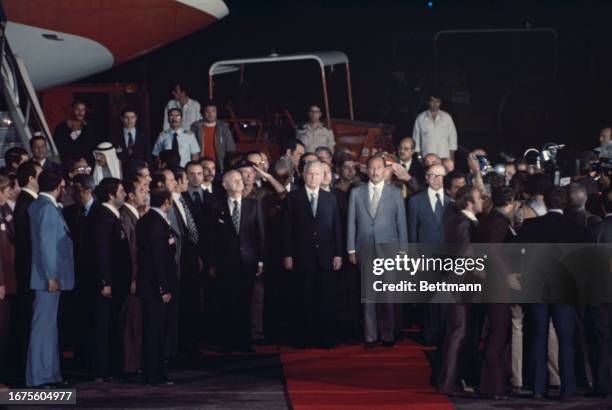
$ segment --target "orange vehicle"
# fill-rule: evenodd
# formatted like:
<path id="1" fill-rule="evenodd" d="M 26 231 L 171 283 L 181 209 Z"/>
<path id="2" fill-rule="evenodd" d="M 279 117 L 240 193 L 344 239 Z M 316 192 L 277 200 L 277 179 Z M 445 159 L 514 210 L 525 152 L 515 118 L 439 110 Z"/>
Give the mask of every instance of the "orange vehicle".
<path id="1" fill-rule="evenodd" d="M 246 65 L 311 61 L 317 62 L 320 69 L 320 75 L 322 90 L 324 121 L 333 131 L 336 139 L 336 149 L 341 148 L 347 149 L 361 161 L 365 161 L 374 150 L 383 151 L 394 151 L 394 146 L 392 137 L 393 127 L 387 124 L 359 121 L 354 119 L 353 101 L 349 61 L 347 56 L 343 52 L 337 51 L 316 52 L 285 55 L 271 54 L 270 56 L 219 61 L 211 65 L 209 72 L 209 98 L 213 100 L 215 93 L 215 77 L 223 74 L 239 72 L 241 83 L 244 78 L 244 73 Z M 277 110 L 266 118 L 258 118 L 254 116 L 250 118 L 236 116 L 231 101 L 225 105 L 225 119 L 230 125 L 236 140 L 237 152 L 244 152 L 255 149 L 268 151 L 275 160 L 278 156 L 278 146 L 273 142 L 279 142 L 272 137 L 271 127 L 279 126 L 292 127 L 295 132 L 296 124 L 290 111 L 286 108 Z M 330 106 L 328 79 L 327 72 L 333 70 L 335 66 L 344 66 L 346 75 L 346 92 L 349 118 L 333 118 Z"/>

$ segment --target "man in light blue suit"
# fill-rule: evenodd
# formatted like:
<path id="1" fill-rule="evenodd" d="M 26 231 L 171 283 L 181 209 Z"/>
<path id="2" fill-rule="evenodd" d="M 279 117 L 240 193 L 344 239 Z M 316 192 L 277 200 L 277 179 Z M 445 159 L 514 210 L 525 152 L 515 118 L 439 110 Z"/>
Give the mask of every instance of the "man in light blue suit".
<path id="1" fill-rule="evenodd" d="M 65 183 L 60 175 L 52 171 L 44 170 L 38 178 L 40 192 L 39 196 L 28 208 L 31 224 L 32 252 L 31 287 L 35 292 L 30 342 L 28 352 L 26 370 L 26 383 L 28 387 L 49 388 L 63 384 L 60 367 L 60 357 L 58 337 L 57 315 L 61 291 L 72 290 L 74 286 L 74 265 L 72 240 L 57 201 L 65 187 Z"/>
<path id="2" fill-rule="evenodd" d="M 368 183 L 355 188 L 351 191 L 349 199 L 347 235 L 347 248 L 349 255 L 349 260 L 353 263 L 367 264 L 369 258 L 375 257 L 375 245 L 388 244 L 395 246 L 408 244 L 408 239 L 406 221 L 406 211 L 401 190 L 384 182 L 385 164 L 384 158 L 379 155 L 374 155 L 368 159 L 368 175 L 370 179 Z M 364 303 L 365 348 L 371 348 L 376 345 L 380 334 L 383 346 L 390 347 L 394 346 L 394 305 L 389 303 Z"/>

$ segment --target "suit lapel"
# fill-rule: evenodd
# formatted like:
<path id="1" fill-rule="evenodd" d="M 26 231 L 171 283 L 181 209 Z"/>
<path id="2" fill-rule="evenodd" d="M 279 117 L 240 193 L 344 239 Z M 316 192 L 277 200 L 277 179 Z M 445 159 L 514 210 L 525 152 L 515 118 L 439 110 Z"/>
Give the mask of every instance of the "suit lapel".
<path id="1" fill-rule="evenodd" d="M 369 185 L 365 183 L 364 187 L 366 188 L 362 189 L 361 195 L 361 199 L 367 212 L 369 216 L 373 219 L 375 216 L 371 214 L 370 210 L 369 191 Z"/>

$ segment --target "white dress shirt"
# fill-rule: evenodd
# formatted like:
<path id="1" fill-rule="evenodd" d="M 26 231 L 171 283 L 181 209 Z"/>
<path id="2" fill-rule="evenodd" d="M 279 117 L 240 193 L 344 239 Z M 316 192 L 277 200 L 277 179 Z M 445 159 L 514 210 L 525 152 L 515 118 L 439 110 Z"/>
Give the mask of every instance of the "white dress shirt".
<path id="1" fill-rule="evenodd" d="M 202 183 L 201 187 L 203 191 L 207 191 L 212 194 L 213 192 L 213 185 L 211 182 L 211 184 L 207 186 L 203 184 Z"/>
<path id="2" fill-rule="evenodd" d="M 31 195 L 34 199 L 36 199 L 38 198 L 38 194 L 35 192 L 27 188 L 22 188 L 21 190 L 26 192 Z"/>
<path id="3" fill-rule="evenodd" d="M 368 181 L 368 192 L 369 202 L 371 202 L 373 197 L 374 192 L 373 188 L 376 188 L 378 193 L 379 198 L 379 202 L 380 200 L 384 186 L 385 183 L 384 180 L 375 185 L 372 181 Z"/>
<path id="4" fill-rule="evenodd" d="M 137 209 L 133 206 L 127 202 L 125 202 L 124 205 L 136 218 L 137 219 L 139 219 L 139 213 Z"/>
<path id="5" fill-rule="evenodd" d="M 172 193 L 172 197 L 175 204 L 176 204 L 182 219 L 185 224 L 187 226 L 187 222 L 186 213 L 182 203 L 180 201 L 181 196 L 179 193 L 173 192 Z"/>
<path id="6" fill-rule="evenodd" d="M 167 130 L 169 128 L 168 117 L 168 111 L 174 108 L 178 108 L 182 110 L 182 127 L 188 131 L 194 122 L 202 119 L 201 111 L 201 107 L 198 101 L 189 98 L 186 104 L 182 106 L 180 102 L 175 99 L 171 99 L 167 104 L 164 111 L 163 130 Z"/>
<path id="7" fill-rule="evenodd" d="M 311 204 L 311 208 L 312 208 L 312 203 L 311 203 L 312 199 L 312 195 L 314 195 L 314 204 L 315 202 L 313 214 L 315 217 L 318 211 L 318 200 L 320 187 L 318 187 L 314 190 L 312 190 L 308 187 L 304 185 L 307 194 L 307 198 L 309 203 Z"/>
<path id="8" fill-rule="evenodd" d="M 444 192 L 443 188 L 442 188 L 437 191 L 433 189 L 430 187 L 427 188 L 427 193 L 429 198 L 430 204 L 434 213 L 435 213 L 435 208 L 437 200 L 436 195 L 437 194 L 439 194 L 440 202 L 443 207 L 444 205 Z"/>
<path id="9" fill-rule="evenodd" d="M 120 219 L 120 215 L 118 210 L 113 206 L 107 203 L 103 203 L 102 206 L 106 207 L 108 209 L 119 219 Z"/>
<path id="10" fill-rule="evenodd" d="M 415 144 L 415 151 L 420 152 L 423 157 L 430 153 L 436 154 L 441 158 L 450 157 L 450 151 L 457 151 L 457 134 L 455 126 L 451 116 L 445 111 L 439 110 L 434 120 L 429 110 L 423 112 L 416 118 L 413 133 L 413 137 Z"/>
<path id="11" fill-rule="evenodd" d="M 476 217 L 473 212 L 472 212 L 467 209 L 465 209 L 461 211 L 468 219 L 476 223 L 478 223 L 478 219 Z"/>
<path id="12" fill-rule="evenodd" d="M 160 134 L 153 148 L 153 155 L 158 156 L 162 150 L 171 150 L 175 133 L 177 133 L 178 148 L 180 157 L 180 166 L 183 167 L 192 159 L 192 155 L 200 153 L 200 148 L 195 136 L 191 131 L 187 131 L 180 127 L 178 130 L 167 129 Z"/>
<path id="13" fill-rule="evenodd" d="M 170 223 L 168 219 L 167 214 L 159 208 L 155 207 L 153 207 L 150 209 L 156 212 L 165 220 L 168 225 L 170 225 Z"/>
<path id="14" fill-rule="evenodd" d="M 43 192 L 39 195 L 46 197 L 51 200 L 51 201 L 55 207 L 59 207 L 57 202 L 56 198 L 55 198 L 51 195 L 45 192 Z"/>
<path id="15" fill-rule="evenodd" d="M 409 171 L 412 161 L 412 158 L 408 159 L 410 160 L 403 162 L 404 161 L 400 161 L 401 165 L 408 171 Z"/>

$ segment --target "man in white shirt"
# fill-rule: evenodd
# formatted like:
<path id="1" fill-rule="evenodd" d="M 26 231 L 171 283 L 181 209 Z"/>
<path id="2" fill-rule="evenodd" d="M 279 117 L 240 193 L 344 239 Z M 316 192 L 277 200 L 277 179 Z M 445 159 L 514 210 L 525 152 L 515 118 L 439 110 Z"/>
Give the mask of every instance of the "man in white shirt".
<path id="1" fill-rule="evenodd" d="M 177 152 L 180 157 L 180 166 L 183 167 L 191 160 L 197 159 L 200 148 L 193 133 L 187 129 L 181 126 L 182 122 L 183 114 L 182 110 L 178 108 L 171 108 L 168 112 L 168 119 L 171 126 L 160 134 L 153 148 L 153 155 L 158 156 L 162 150 L 171 150 Z"/>
<path id="2" fill-rule="evenodd" d="M 438 95 L 430 95 L 428 103 L 428 110 L 423 112 L 416 118 L 413 133 L 413 138 L 415 142 L 415 151 L 420 152 L 423 157 L 430 153 L 434 153 L 441 157 L 454 158 L 454 154 L 457 149 L 457 132 L 452 117 L 447 112 L 440 110 L 441 100 Z"/>
<path id="3" fill-rule="evenodd" d="M 197 121 L 202 119 L 201 108 L 199 102 L 188 97 L 186 91 L 180 84 L 176 84 L 173 88 L 172 93 L 173 97 L 167 104 L 164 111 L 163 128 L 164 131 L 171 127 L 168 118 L 169 110 L 176 108 L 180 109 L 183 114 L 181 127 L 186 130 L 189 130 L 192 124 Z"/>

